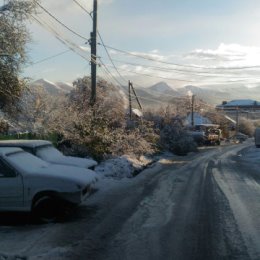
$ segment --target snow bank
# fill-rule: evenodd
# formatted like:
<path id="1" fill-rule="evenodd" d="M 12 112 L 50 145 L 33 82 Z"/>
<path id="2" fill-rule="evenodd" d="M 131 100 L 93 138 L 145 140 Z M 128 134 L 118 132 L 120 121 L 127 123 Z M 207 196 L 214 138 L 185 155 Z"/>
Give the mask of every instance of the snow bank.
<path id="1" fill-rule="evenodd" d="M 27 258 L 26 256 L 12 255 L 0 253 L 0 260 L 26 260 Z"/>
<path id="2" fill-rule="evenodd" d="M 101 177 L 111 177 L 120 179 L 123 178 L 129 178 L 133 177 L 139 172 L 144 169 L 145 166 L 149 165 L 152 161 L 152 160 L 147 158 L 143 156 L 138 159 L 132 156 L 128 155 L 125 155 L 120 157 L 112 159 L 107 160 L 103 162 L 96 167 L 95 168 L 96 173 Z"/>
<path id="3" fill-rule="evenodd" d="M 250 148 L 245 150 L 246 151 L 242 151 L 239 155 L 241 157 L 240 159 L 246 162 L 256 164 L 260 164 L 260 148 L 256 148 L 255 146 L 251 146 Z"/>

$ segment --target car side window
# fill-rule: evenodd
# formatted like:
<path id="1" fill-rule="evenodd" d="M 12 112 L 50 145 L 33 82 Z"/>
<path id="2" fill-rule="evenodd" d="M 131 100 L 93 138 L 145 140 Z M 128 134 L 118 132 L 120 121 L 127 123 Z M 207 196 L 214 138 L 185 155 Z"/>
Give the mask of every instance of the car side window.
<path id="1" fill-rule="evenodd" d="M 1 160 L 0 161 L 0 178 L 2 178 L 15 177 L 16 175 L 15 171 L 8 166 Z"/>

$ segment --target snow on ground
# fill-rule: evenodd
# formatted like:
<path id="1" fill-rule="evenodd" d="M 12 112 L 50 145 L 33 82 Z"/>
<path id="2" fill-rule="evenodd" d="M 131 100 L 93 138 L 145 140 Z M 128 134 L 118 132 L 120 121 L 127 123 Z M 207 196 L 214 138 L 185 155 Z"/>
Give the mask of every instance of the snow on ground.
<path id="1" fill-rule="evenodd" d="M 125 155 L 120 157 L 112 159 L 107 160 L 103 162 L 96 167 L 95 168 L 96 173 L 102 178 L 107 177 L 111 177 L 115 178 L 120 179 L 127 177 L 129 178 L 133 177 L 139 172 L 145 168 L 148 165 L 154 161 L 144 156 L 141 156 L 138 160 L 135 156 Z"/>
<path id="2" fill-rule="evenodd" d="M 260 148 L 256 148 L 255 146 L 251 146 L 250 148 L 246 150 L 241 152 L 242 153 L 238 155 L 241 156 L 241 159 L 247 161 L 248 163 L 252 162 L 250 163 L 260 163 Z"/>
<path id="3" fill-rule="evenodd" d="M 73 244 L 69 243 L 57 243 L 53 245 L 52 241 L 56 234 L 62 233 L 65 227 L 73 226 L 75 222 L 67 223 L 62 223 L 42 225 L 35 225 L 27 222 L 19 225 L 6 225 L 0 222 L 0 260 L 23 260 L 27 259 L 31 260 L 38 259 L 65 259 L 62 257 L 73 251 Z M 191 160 L 200 154 L 192 154 L 182 157 L 174 155 L 170 153 L 164 153 L 151 159 L 144 157 L 137 159 L 133 156 L 123 156 L 118 158 L 107 160 L 96 167 L 96 171 L 99 176 L 99 180 L 95 185 L 97 191 L 90 196 L 84 204 L 83 208 L 94 203 L 101 205 L 108 192 L 113 192 L 113 190 L 134 183 L 137 185 L 143 182 L 139 180 L 146 179 L 149 174 L 160 172 L 164 165 L 183 163 Z M 260 163 L 260 148 L 255 148 L 253 141 L 251 146 L 240 152 L 238 156 L 247 161 L 254 163 Z M 136 173 L 145 168 L 148 168 L 135 178 L 132 178 Z M 204 154 L 210 148 L 200 149 Z M 79 219 L 79 222 L 84 220 Z M 150 168 L 146 167 L 152 165 Z"/>
<path id="4" fill-rule="evenodd" d="M 64 232 L 64 225 L 74 225 L 74 223 L 58 223 L 42 225 L 38 225 L 30 222 L 30 220 L 27 220 L 28 215 L 12 214 L 10 222 L 8 213 L 6 216 L 0 216 L 0 260 L 24 260 L 47 259 L 64 259 L 63 256 L 73 252 L 73 244 L 69 243 L 67 244 L 59 243 L 55 240 L 57 244 L 53 245 L 53 238 L 57 234 Z M 96 191 L 82 205 L 83 208 L 94 202 L 100 205 L 108 193 L 113 193 L 113 191 L 121 187 L 125 187 L 125 185 L 129 185 L 134 182 L 138 183 L 138 179 L 146 178 L 147 175 L 152 171 L 159 171 L 163 164 L 170 164 L 174 155 L 170 154 L 165 154 L 152 159 L 144 157 L 137 159 L 133 156 L 123 156 L 118 158 L 107 160 L 96 167 L 97 174 L 100 175 L 99 180 L 95 185 Z M 132 178 L 136 173 L 141 171 L 156 160 L 158 163 L 151 164 L 153 165 L 142 174 L 139 174 L 137 178 Z M 19 223 L 16 223 L 17 218 Z M 84 220 L 79 219 L 79 222 Z"/>

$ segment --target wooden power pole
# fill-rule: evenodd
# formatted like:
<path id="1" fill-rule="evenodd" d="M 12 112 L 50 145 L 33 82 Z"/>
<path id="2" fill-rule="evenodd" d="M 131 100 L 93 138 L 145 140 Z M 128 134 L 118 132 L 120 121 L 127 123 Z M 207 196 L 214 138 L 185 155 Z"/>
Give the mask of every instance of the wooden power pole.
<path id="1" fill-rule="evenodd" d="M 236 131 L 236 136 L 238 134 L 239 130 L 239 107 L 236 107 L 236 129 L 235 127 Z"/>
<path id="2" fill-rule="evenodd" d="M 191 106 L 191 124 L 193 128 L 194 126 L 194 107 L 195 95 L 192 95 Z"/>
<path id="3" fill-rule="evenodd" d="M 139 100 L 135 90 L 132 82 L 129 80 L 128 88 L 129 98 L 129 112 L 130 120 L 132 120 L 132 102 L 131 91 L 133 92 L 135 97 L 140 109 L 142 110 L 142 106 Z"/>
<path id="4" fill-rule="evenodd" d="M 129 115 L 131 121 L 132 119 L 132 105 L 131 90 L 131 83 L 130 79 L 128 83 L 128 87 L 129 101 Z"/>
<path id="5" fill-rule="evenodd" d="M 96 74 L 97 66 L 96 62 L 97 58 L 97 15 L 97 0 L 93 0 L 93 30 L 90 34 L 91 56 L 91 99 L 90 101 L 92 105 L 94 105 L 96 101 L 96 78 L 97 72 Z"/>

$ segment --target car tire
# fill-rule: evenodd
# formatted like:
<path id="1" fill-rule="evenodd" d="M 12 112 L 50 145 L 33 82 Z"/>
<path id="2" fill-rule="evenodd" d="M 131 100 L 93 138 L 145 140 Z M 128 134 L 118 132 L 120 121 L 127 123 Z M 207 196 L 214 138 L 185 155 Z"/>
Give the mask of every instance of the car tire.
<path id="1" fill-rule="evenodd" d="M 38 220 L 43 223 L 51 223 L 57 221 L 60 213 L 58 200 L 54 197 L 49 195 L 44 195 L 36 199 L 33 205 L 33 214 L 36 218 Z"/>

